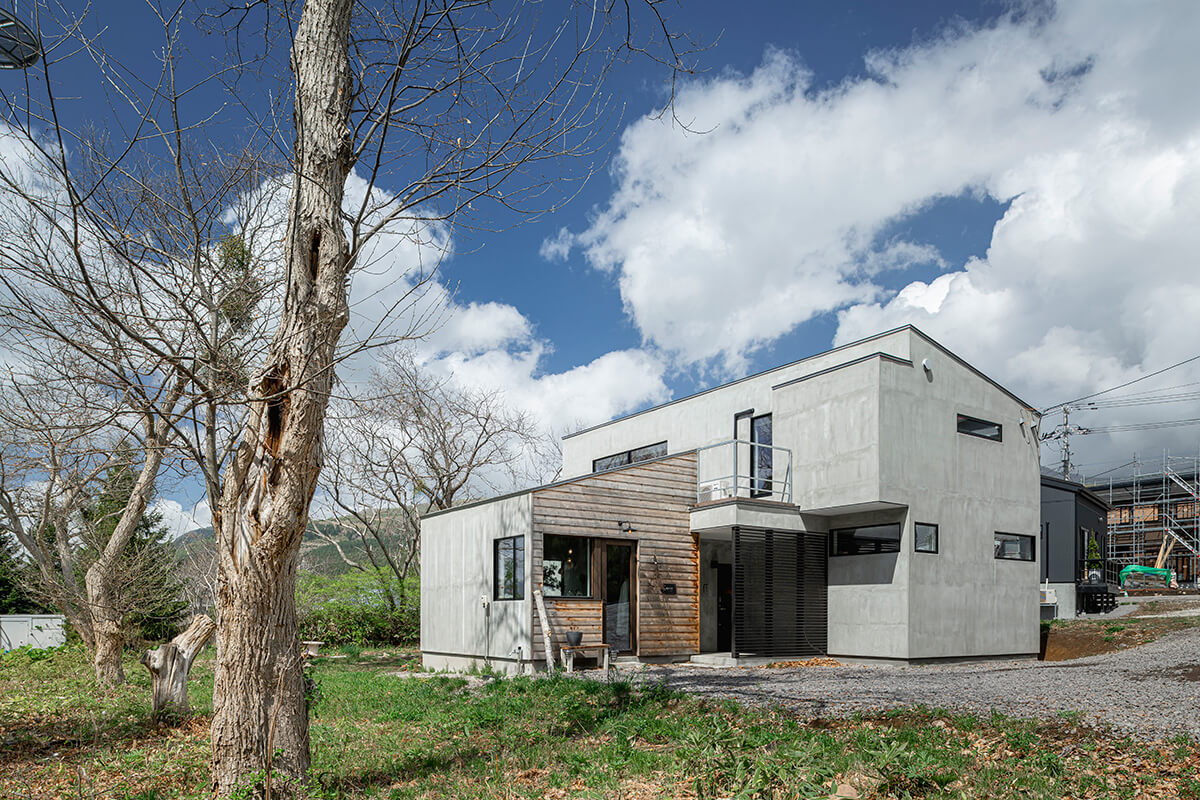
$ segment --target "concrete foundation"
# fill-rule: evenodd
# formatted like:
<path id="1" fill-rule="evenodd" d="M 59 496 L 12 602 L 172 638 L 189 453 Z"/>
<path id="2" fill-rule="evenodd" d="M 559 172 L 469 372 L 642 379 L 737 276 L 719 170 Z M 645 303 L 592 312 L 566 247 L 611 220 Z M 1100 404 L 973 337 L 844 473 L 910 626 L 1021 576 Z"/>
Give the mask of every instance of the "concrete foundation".
<path id="1" fill-rule="evenodd" d="M 476 657 L 436 653 L 422 651 L 422 665 L 425 669 L 443 672 L 478 672 L 489 668 L 495 672 L 512 675 L 533 673 L 535 665 L 528 661 L 518 662 L 514 660 L 495 658 L 487 659 Z"/>
<path id="2" fill-rule="evenodd" d="M 1050 583 L 1049 588 L 1054 589 L 1057 596 L 1056 618 L 1063 619 L 1074 619 L 1077 613 L 1076 588 L 1075 583 Z"/>

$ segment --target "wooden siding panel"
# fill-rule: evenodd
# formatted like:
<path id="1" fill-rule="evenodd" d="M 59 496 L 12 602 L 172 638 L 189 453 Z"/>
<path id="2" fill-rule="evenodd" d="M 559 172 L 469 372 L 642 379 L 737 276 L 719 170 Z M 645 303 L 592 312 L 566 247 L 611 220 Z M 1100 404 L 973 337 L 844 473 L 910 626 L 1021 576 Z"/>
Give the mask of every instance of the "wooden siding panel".
<path id="1" fill-rule="evenodd" d="M 636 653 L 640 656 L 667 656 L 693 654 L 699 652 L 699 545 L 690 532 L 690 510 L 695 501 L 696 455 L 689 453 L 579 479 L 533 492 L 532 575 L 528 576 L 530 591 L 541 588 L 543 537 L 550 534 L 636 542 Z M 593 556 L 594 599 L 545 598 L 555 653 L 568 629 L 584 631 L 584 643 L 603 641 L 603 611 L 598 580 L 600 556 Z M 534 658 L 545 658 L 540 622 L 534 611 Z M 661 593 L 663 584 L 675 584 L 676 595 Z M 623 532 L 617 523 L 629 523 L 633 531 Z"/>

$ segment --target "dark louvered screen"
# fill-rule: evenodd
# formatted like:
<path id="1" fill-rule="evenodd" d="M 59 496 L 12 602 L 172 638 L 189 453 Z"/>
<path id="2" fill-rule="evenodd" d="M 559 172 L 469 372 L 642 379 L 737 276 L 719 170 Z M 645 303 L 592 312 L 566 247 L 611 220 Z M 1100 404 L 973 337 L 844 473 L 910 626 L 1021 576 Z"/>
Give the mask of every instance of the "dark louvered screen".
<path id="1" fill-rule="evenodd" d="M 733 528 L 734 594 L 732 651 L 734 656 L 811 656 L 825 653 L 827 646 L 827 616 L 826 539 L 825 535 Z"/>

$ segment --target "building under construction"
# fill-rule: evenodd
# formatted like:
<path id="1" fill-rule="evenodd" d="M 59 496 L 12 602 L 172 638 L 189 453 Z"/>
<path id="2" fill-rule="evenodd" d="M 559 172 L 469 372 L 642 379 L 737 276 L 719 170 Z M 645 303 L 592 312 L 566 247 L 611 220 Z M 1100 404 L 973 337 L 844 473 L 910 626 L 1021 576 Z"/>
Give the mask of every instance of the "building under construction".
<path id="1" fill-rule="evenodd" d="M 1181 588 L 1195 588 L 1200 569 L 1200 457 L 1174 458 L 1165 454 L 1160 465 L 1151 466 L 1135 460 L 1133 476 L 1088 484 L 1091 490 L 1106 500 L 1112 507 L 1108 514 L 1108 580 L 1115 584 L 1115 574 L 1128 564 L 1172 569 Z"/>

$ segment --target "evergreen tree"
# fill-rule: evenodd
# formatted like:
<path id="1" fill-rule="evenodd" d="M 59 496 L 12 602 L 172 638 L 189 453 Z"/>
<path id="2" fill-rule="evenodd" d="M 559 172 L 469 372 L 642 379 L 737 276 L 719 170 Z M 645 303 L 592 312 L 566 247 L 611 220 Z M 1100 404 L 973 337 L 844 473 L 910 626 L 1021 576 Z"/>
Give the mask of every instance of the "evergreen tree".
<path id="1" fill-rule="evenodd" d="M 122 588 L 118 601 L 126 621 L 127 635 L 150 641 L 170 639 L 179 630 L 187 605 L 183 597 L 183 585 L 176 575 L 179 561 L 178 552 L 168 538 L 169 532 L 162 522 L 162 513 L 148 510 L 143 515 L 121 559 Z M 87 527 L 81 568 L 86 569 L 109 537 L 131 496 L 136 475 L 136 467 L 128 460 L 109 471 L 99 494 L 93 503 L 84 510 L 83 516 Z"/>
<path id="2" fill-rule="evenodd" d="M 0 533 L 0 614 L 19 614 L 42 613 L 47 610 L 27 592 L 22 582 L 23 565 L 18 557 L 16 545 Z"/>

